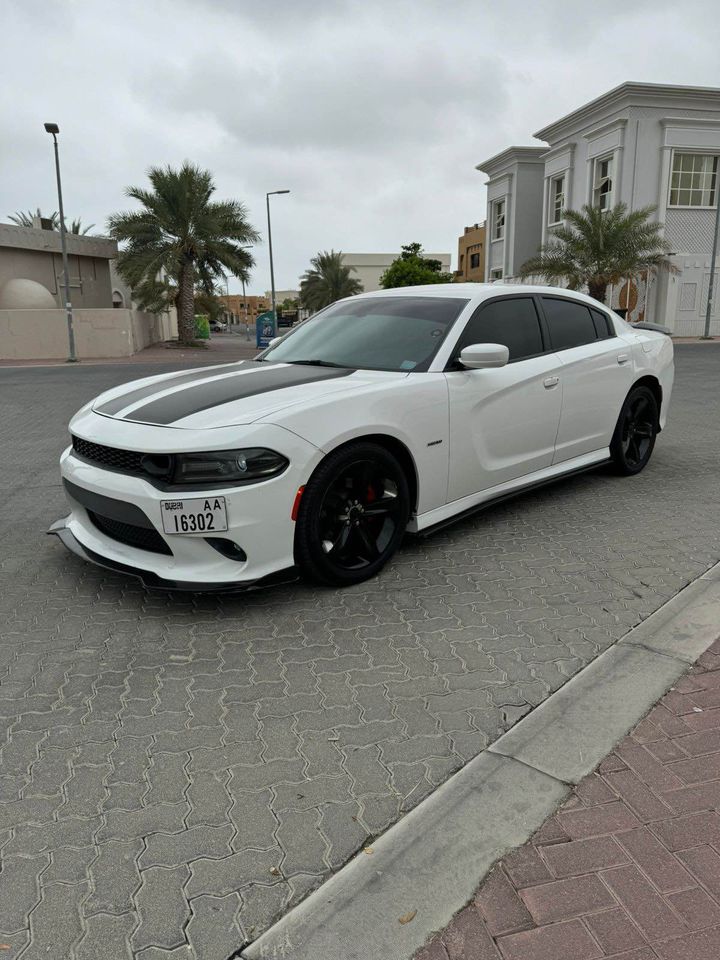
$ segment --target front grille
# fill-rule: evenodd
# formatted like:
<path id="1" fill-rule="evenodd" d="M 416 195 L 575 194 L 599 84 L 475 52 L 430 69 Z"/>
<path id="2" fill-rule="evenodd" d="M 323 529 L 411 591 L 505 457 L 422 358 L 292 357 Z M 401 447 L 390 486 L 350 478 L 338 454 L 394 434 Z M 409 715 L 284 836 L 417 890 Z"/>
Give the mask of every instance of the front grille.
<path id="1" fill-rule="evenodd" d="M 164 539 L 154 528 L 138 526 L 100 515 L 88 509 L 87 513 L 93 524 L 102 532 L 109 537 L 117 541 L 146 551 L 168 555 L 173 555 L 171 550 Z"/>
<path id="2" fill-rule="evenodd" d="M 141 462 L 144 454 L 98 444 L 73 436 L 72 441 L 73 451 L 86 460 L 119 472 L 143 475 L 144 471 Z"/>

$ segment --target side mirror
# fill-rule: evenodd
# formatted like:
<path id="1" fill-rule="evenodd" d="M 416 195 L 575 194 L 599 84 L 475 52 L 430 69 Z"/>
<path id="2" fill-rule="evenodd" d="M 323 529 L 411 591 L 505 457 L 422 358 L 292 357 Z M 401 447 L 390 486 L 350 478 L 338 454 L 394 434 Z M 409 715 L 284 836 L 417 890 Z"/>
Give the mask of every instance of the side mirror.
<path id="1" fill-rule="evenodd" d="M 460 352 L 459 361 L 462 366 L 469 369 L 476 369 L 493 368 L 505 366 L 509 360 L 509 350 L 507 346 L 495 343 L 487 343 L 483 344 L 473 344 L 466 347 Z"/>
<path id="2" fill-rule="evenodd" d="M 282 338 L 282 336 L 277 336 L 275 337 L 269 341 L 268 346 L 271 347 L 278 343 L 279 343 Z"/>

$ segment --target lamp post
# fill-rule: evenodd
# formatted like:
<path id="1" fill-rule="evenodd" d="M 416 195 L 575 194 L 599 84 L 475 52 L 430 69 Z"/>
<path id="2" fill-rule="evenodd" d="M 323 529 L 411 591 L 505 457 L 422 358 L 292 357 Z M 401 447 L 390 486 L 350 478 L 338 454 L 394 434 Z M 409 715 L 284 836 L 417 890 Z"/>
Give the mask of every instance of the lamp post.
<path id="1" fill-rule="evenodd" d="M 716 188 L 716 212 L 714 233 L 711 258 L 708 291 L 708 297 L 706 311 L 704 333 L 700 339 L 706 340 L 713 339 L 710 335 L 711 317 L 713 305 L 714 289 L 714 282 L 718 249 L 718 243 L 720 232 L 720 199 Z"/>
<path id="2" fill-rule="evenodd" d="M 268 192 L 266 196 L 269 254 L 271 282 L 271 307 L 273 315 L 273 330 L 275 337 L 278 331 L 276 311 L 276 304 L 274 274 L 272 243 L 271 230 L 270 207 L 269 197 L 272 195 L 285 194 L 291 193 L 289 189 L 285 189 Z"/>
<path id="3" fill-rule="evenodd" d="M 250 338 L 248 320 L 248 311 L 246 295 L 245 280 L 244 276 L 241 276 L 243 303 L 245 326 L 246 335 L 246 339 L 249 340 Z"/>
<path id="4" fill-rule="evenodd" d="M 45 131 L 52 135 L 54 143 L 54 148 L 59 210 L 61 243 L 64 281 L 65 306 L 67 318 L 68 337 L 69 349 L 68 362 L 77 362 L 76 354 L 73 321 L 73 315 L 70 292 L 70 286 L 65 224 L 62 194 L 59 154 L 57 135 L 59 134 L 59 126 L 55 123 L 44 123 Z"/>

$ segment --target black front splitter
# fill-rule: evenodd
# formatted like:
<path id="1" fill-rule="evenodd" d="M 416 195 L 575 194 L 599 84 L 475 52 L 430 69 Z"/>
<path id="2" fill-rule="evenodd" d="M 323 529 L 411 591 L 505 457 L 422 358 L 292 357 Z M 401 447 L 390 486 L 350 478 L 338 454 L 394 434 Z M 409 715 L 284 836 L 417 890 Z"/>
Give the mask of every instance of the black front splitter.
<path id="1" fill-rule="evenodd" d="M 58 537 L 67 549 L 82 559 L 109 570 L 132 576 L 140 580 L 146 588 L 181 592 L 202 593 L 242 593 L 277 585 L 296 581 L 299 577 L 299 570 L 294 566 L 252 581 L 245 581 L 241 583 L 223 582 L 214 583 L 210 582 L 197 583 L 189 581 L 180 581 L 163 578 L 151 571 L 121 563 L 101 555 L 80 543 L 67 526 L 67 518 L 62 518 L 51 525 L 47 533 Z"/>

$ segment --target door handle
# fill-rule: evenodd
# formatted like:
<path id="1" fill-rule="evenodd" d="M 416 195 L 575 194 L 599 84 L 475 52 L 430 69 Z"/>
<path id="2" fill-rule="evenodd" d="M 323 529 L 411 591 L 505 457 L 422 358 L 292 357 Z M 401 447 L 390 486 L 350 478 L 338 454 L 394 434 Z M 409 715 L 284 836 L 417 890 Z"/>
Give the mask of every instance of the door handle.
<path id="1" fill-rule="evenodd" d="M 555 386 L 559 383 L 559 377 L 555 376 L 551 376 L 546 378 L 543 382 L 546 389 L 549 389 Z"/>
<path id="2" fill-rule="evenodd" d="M 630 358 L 628 354 L 621 353 L 617 355 L 617 361 L 620 365 L 624 364 L 628 362 Z"/>

